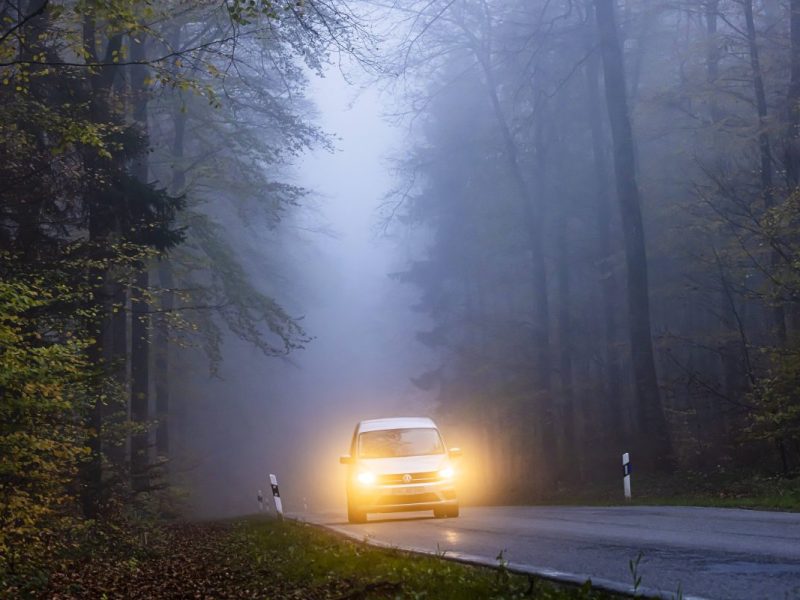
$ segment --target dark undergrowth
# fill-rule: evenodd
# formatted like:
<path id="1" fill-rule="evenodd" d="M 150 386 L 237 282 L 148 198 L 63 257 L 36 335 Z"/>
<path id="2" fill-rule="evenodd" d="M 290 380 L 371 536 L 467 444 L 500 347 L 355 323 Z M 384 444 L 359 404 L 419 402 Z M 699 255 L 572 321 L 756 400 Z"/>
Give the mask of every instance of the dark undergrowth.
<path id="1" fill-rule="evenodd" d="M 685 471 L 666 477 L 651 477 L 634 474 L 632 478 L 633 495 L 631 505 L 660 505 L 717 507 L 788 511 L 800 511 L 800 475 L 786 476 L 753 474 L 734 471 L 714 471 L 708 472 Z M 617 505 L 626 504 L 623 494 L 622 476 L 607 484 L 588 484 L 572 483 L 561 486 L 556 493 L 536 500 L 536 504 L 580 505 Z M 530 504 L 523 498 L 518 498 L 517 504 Z"/>

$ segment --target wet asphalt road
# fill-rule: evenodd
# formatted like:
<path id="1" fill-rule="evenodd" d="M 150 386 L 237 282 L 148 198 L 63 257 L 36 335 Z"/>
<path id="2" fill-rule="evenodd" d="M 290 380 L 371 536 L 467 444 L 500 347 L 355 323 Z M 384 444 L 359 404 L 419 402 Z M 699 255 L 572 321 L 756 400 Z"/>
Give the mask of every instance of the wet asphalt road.
<path id="1" fill-rule="evenodd" d="M 509 562 L 629 585 L 633 582 L 628 563 L 642 553 L 638 571 L 642 578 L 642 586 L 676 597 L 679 589 L 687 596 L 723 600 L 800 599 L 800 514 L 729 509 L 678 507 L 485 507 L 463 508 L 458 519 L 434 519 L 427 513 L 402 513 L 387 515 L 371 515 L 367 524 L 349 525 L 342 513 L 304 514 L 306 520 L 327 526 L 358 539 L 368 538 L 380 544 L 431 551 L 445 551 L 477 556 L 494 561 L 501 550 Z"/>

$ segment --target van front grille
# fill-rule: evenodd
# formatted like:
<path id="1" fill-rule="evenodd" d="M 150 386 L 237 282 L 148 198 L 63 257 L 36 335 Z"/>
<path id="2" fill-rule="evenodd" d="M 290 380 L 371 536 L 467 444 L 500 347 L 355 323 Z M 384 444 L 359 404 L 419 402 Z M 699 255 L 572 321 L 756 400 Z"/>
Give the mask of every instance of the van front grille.
<path id="1" fill-rule="evenodd" d="M 376 505 L 391 505 L 408 504 L 427 503 L 440 502 L 440 497 L 433 493 L 423 493 L 421 494 L 395 495 L 384 495 L 377 498 Z"/>
<path id="2" fill-rule="evenodd" d="M 378 483 L 384 485 L 397 485 L 417 483 L 425 483 L 434 482 L 439 480 L 438 472 L 434 471 L 432 472 L 402 473 L 380 475 L 378 478 Z M 405 475 L 410 475 L 411 479 L 410 481 L 404 481 Z"/>

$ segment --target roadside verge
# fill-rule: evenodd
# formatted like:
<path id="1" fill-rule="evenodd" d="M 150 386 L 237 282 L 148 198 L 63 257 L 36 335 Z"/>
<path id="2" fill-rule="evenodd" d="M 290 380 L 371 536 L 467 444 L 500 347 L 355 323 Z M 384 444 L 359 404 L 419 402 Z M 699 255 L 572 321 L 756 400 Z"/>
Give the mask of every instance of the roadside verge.
<path id="1" fill-rule="evenodd" d="M 587 574 L 569 573 L 544 567 L 513 562 L 501 562 L 496 559 L 449 550 L 442 552 L 416 546 L 393 544 L 366 536 L 344 525 L 325 523 L 292 517 L 300 521 L 323 528 L 356 541 L 380 548 L 399 550 L 423 556 L 434 557 L 467 565 L 506 571 L 510 573 L 535 577 L 555 583 L 573 586 L 584 586 L 589 582 L 594 589 L 622 596 L 660 600 L 710 600 L 703 597 L 684 594 L 680 592 L 666 592 L 642 586 L 634 587 L 633 585 L 602 578 L 593 577 Z"/>

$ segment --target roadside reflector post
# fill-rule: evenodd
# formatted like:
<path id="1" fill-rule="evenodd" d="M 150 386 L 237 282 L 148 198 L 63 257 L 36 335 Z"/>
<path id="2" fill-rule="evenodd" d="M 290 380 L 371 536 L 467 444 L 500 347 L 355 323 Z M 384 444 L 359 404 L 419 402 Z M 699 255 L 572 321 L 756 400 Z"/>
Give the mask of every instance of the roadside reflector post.
<path id="1" fill-rule="evenodd" d="M 259 510 L 259 512 L 263 512 L 264 507 L 263 502 L 263 497 L 262 490 L 258 489 L 257 499 Z"/>
<path id="2" fill-rule="evenodd" d="M 283 515 L 283 511 L 282 502 L 280 496 L 278 484 L 276 476 L 274 474 L 270 474 L 269 477 L 271 486 L 272 494 L 274 499 L 276 511 L 279 519 L 282 519 Z"/>
<path id="3" fill-rule="evenodd" d="M 630 502 L 631 498 L 631 466 L 629 453 L 625 452 L 622 456 L 623 473 L 624 491 L 625 499 Z"/>

